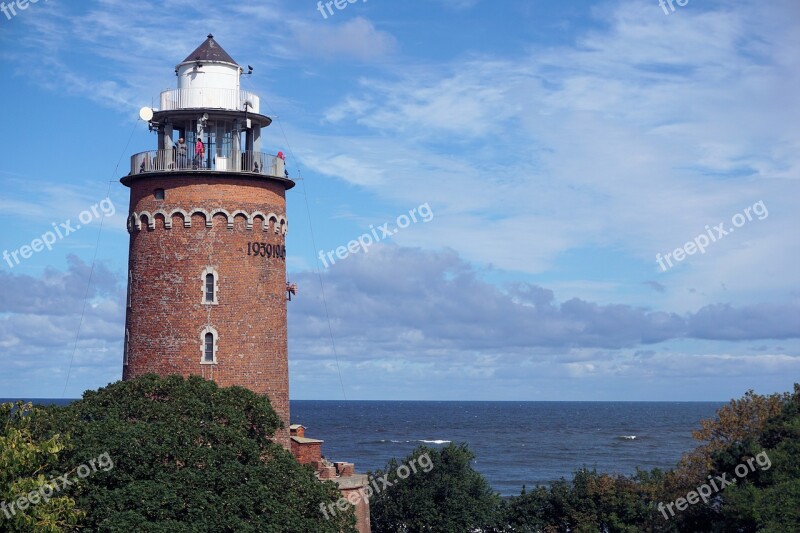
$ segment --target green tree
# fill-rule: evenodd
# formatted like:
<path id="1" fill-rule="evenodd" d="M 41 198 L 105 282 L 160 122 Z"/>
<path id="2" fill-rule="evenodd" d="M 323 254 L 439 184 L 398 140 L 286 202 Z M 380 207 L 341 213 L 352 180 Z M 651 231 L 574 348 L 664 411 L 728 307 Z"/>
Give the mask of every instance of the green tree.
<path id="1" fill-rule="evenodd" d="M 736 484 L 725 489 L 721 494 L 721 504 L 714 518 L 714 531 L 728 531 L 774 533 L 790 531 L 800 531 L 800 443 L 800 384 L 796 384 L 794 394 L 785 401 L 779 414 L 768 421 L 757 434 L 747 436 L 714 455 L 714 474 L 728 472 L 732 478 L 738 466 L 745 475 L 737 478 Z M 748 465 L 747 471 L 739 465 Z"/>
<path id="2" fill-rule="evenodd" d="M 525 488 L 519 497 L 511 498 L 507 503 L 504 522 L 513 532 L 581 532 L 636 533 L 650 530 L 656 521 L 653 512 L 652 486 L 657 485 L 658 470 L 651 474 L 641 472 L 634 477 L 604 474 L 584 468 L 576 472 L 571 483 L 562 478 L 548 487 L 538 486 L 528 493 Z"/>
<path id="3" fill-rule="evenodd" d="M 780 393 L 767 396 L 755 394 L 754 390 L 748 390 L 742 398 L 732 400 L 726 405 L 718 409 L 714 418 L 700 421 L 701 428 L 691 433 L 695 439 L 702 442 L 700 446 L 684 455 L 677 466 L 664 482 L 667 490 L 677 497 L 705 482 L 712 469 L 714 454 L 759 433 L 765 426 L 769 420 L 778 414 L 789 397 L 789 393 Z"/>
<path id="4" fill-rule="evenodd" d="M 373 486 L 380 488 L 370 499 L 372 532 L 377 533 L 404 531 L 410 533 L 420 532 L 459 533 L 480 530 L 489 530 L 499 524 L 500 499 L 481 475 L 473 469 L 471 462 L 475 457 L 465 444 L 458 445 L 451 444 L 441 449 L 434 449 L 424 446 L 417 447 L 402 463 L 392 458 L 383 470 L 370 473 L 370 477 L 376 481 Z M 417 467 L 417 471 L 402 479 L 405 472 L 402 468 L 413 464 L 432 467 L 426 468 Z M 381 480 L 384 476 L 391 485 L 384 489 Z"/>
<path id="5" fill-rule="evenodd" d="M 681 498 L 700 487 L 719 476 L 726 475 L 735 478 L 734 471 L 740 457 L 731 457 L 736 453 L 744 454 L 743 445 L 753 450 L 753 439 L 757 439 L 774 418 L 780 414 L 791 397 L 791 393 L 782 393 L 766 396 L 755 394 L 751 389 L 741 398 L 732 400 L 718 410 L 714 418 L 701 421 L 701 428 L 693 433 L 695 439 L 702 441 L 701 445 L 684 455 L 674 470 L 665 477 L 660 501 L 669 502 Z M 729 486 L 720 492 L 715 491 L 708 503 L 693 504 L 670 520 L 676 531 L 755 531 L 753 523 L 746 520 L 744 515 L 725 518 L 721 512 L 723 499 L 733 497 L 733 487 Z M 720 456 L 728 457 L 726 468 L 721 468 Z"/>
<path id="6" fill-rule="evenodd" d="M 59 458 L 59 468 L 67 470 L 108 453 L 114 468 L 96 470 L 74 497 L 87 514 L 83 525 L 87 531 L 144 531 L 185 532 L 206 531 L 327 532 L 354 531 L 355 515 L 344 512 L 329 520 L 324 517 L 319 506 L 336 502 L 341 495 L 332 483 L 319 483 L 310 467 L 302 466 L 271 438 L 281 425 L 267 398 L 240 387 L 220 388 L 213 382 L 195 376 L 187 379 L 177 376 L 163 378 L 151 375 L 130 381 L 119 382 L 102 389 L 85 393 L 83 398 L 64 408 L 49 408 L 33 418 L 38 432 L 43 435 L 71 432 L 70 446 Z"/>
<path id="7" fill-rule="evenodd" d="M 31 415 L 37 411 L 30 403 L 0 404 L 0 420 L 4 421 L 3 430 L 0 434 L 0 530 L 12 532 L 57 532 L 76 525 L 83 514 L 75 508 L 75 501 L 66 495 L 55 495 L 52 487 L 46 487 L 48 479 L 45 474 L 51 471 L 64 447 L 64 440 L 59 434 L 40 440 L 35 439 L 30 430 Z M 18 507 L 20 497 L 25 508 Z"/>

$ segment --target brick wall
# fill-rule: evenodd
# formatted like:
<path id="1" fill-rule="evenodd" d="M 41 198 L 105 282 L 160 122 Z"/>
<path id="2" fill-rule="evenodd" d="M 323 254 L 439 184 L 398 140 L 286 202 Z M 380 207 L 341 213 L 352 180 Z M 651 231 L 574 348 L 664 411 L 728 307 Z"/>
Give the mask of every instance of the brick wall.
<path id="1" fill-rule="evenodd" d="M 363 487 L 345 488 L 340 488 L 340 492 L 343 498 L 348 499 L 355 508 L 354 510 L 357 521 L 356 527 L 359 533 L 370 533 L 371 529 L 370 522 L 369 504 L 364 491 Z"/>
<path id="2" fill-rule="evenodd" d="M 321 462 L 321 452 L 322 442 L 312 443 L 299 443 L 293 440 L 291 442 L 291 452 L 300 464 L 317 464 Z"/>
<path id="3" fill-rule="evenodd" d="M 127 352 L 123 368 L 123 380 L 147 373 L 197 375 L 216 381 L 221 386 L 239 385 L 268 396 L 286 428 L 276 436 L 288 448 L 289 405 L 287 321 L 285 291 L 285 258 L 253 255 L 253 243 L 265 243 L 275 249 L 285 245 L 285 236 L 279 226 L 277 234 L 274 221 L 264 230 L 264 217 L 252 213 L 274 214 L 285 218 L 285 183 L 267 178 L 249 179 L 238 175 L 163 175 L 127 177 L 124 181 L 131 187 L 130 213 L 136 213 L 139 220 L 130 222 L 129 270 L 130 274 L 129 305 L 126 318 Z M 218 334 L 215 364 L 203 364 L 203 330 L 212 327 Z M 217 273 L 217 305 L 203 303 L 204 271 L 209 267 Z M 209 228 L 205 215 L 195 210 L 211 213 L 219 208 L 227 211 L 212 216 Z M 185 227 L 185 218 L 174 210 L 183 210 L 189 214 L 192 227 Z M 156 200 L 155 189 L 164 189 L 164 200 Z"/>

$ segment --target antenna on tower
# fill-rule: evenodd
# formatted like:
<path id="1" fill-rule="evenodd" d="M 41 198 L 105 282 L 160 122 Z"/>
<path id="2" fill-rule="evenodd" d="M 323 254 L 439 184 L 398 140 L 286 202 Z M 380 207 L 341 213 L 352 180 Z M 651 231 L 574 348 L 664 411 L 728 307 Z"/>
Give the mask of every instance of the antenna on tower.
<path id="1" fill-rule="evenodd" d="M 157 131 L 160 124 L 152 121 L 154 114 L 154 110 L 149 107 L 141 107 L 139 114 L 140 119 L 148 123 L 149 131 Z"/>
<path id="2" fill-rule="evenodd" d="M 246 100 L 243 104 L 244 109 L 245 113 L 245 125 L 247 129 L 251 129 L 252 125 L 251 123 L 251 119 L 247 117 L 248 108 L 252 108 L 253 106 L 252 102 L 250 100 Z"/>

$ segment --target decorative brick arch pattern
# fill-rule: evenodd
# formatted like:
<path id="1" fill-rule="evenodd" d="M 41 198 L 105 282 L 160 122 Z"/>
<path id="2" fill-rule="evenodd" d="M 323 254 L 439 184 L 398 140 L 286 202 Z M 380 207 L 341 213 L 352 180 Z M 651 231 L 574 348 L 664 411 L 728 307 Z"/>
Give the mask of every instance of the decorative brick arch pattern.
<path id="1" fill-rule="evenodd" d="M 231 212 L 222 208 L 208 210 L 200 208 L 192 208 L 187 211 L 176 207 L 170 211 L 160 209 L 152 213 L 148 211 L 134 212 L 128 217 L 128 232 L 141 231 L 144 223 L 149 230 L 155 230 L 156 216 L 163 216 L 165 229 L 172 229 L 172 220 L 175 215 L 180 215 L 184 221 L 184 227 L 188 228 L 192 227 L 191 215 L 199 214 L 204 217 L 206 228 L 213 228 L 212 218 L 219 213 L 225 215 L 228 229 L 233 229 L 235 216 L 240 215 L 246 217 L 246 229 L 252 230 L 256 218 L 260 218 L 263 222 L 262 226 L 264 231 L 268 231 L 271 223 L 275 234 L 287 235 L 288 229 L 288 223 L 285 215 L 279 215 L 271 212 L 266 214 L 260 211 L 255 211 L 251 213 L 241 210 Z"/>

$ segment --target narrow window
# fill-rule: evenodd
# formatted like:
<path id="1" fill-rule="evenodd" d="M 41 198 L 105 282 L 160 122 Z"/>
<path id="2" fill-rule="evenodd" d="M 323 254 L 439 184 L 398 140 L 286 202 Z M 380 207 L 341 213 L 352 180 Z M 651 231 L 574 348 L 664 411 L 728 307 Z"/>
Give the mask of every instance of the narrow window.
<path id="1" fill-rule="evenodd" d="M 214 359 L 214 338 L 213 334 L 209 332 L 205 334 L 204 360 L 204 362 L 209 363 L 213 363 Z"/>
<path id="2" fill-rule="evenodd" d="M 208 303 L 213 303 L 215 299 L 214 297 L 215 293 L 214 288 L 215 282 L 213 274 L 210 273 L 206 275 L 206 279 L 205 300 Z"/>
<path id="3" fill-rule="evenodd" d="M 129 362 L 129 330 L 126 328 L 124 340 L 123 355 L 123 364 L 128 366 Z"/>
<path id="4" fill-rule="evenodd" d="M 217 364 L 218 334 L 216 330 L 211 326 L 207 326 L 201 333 L 200 337 L 201 345 L 201 364 Z"/>
<path id="5" fill-rule="evenodd" d="M 215 268 L 208 266 L 210 267 L 205 268 L 201 275 L 201 303 L 208 305 L 214 305 L 218 304 L 218 295 L 219 291 L 218 282 L 219 276 Z"/>
<path id="6" fill-rule="evenodd" d="M 154 194 L 156 200 L 164 200 L 165 198 L 165 190 L 162 188 L 157 188 L 159 189 L 155 189 Z"/>

